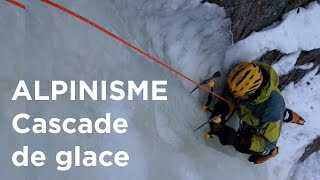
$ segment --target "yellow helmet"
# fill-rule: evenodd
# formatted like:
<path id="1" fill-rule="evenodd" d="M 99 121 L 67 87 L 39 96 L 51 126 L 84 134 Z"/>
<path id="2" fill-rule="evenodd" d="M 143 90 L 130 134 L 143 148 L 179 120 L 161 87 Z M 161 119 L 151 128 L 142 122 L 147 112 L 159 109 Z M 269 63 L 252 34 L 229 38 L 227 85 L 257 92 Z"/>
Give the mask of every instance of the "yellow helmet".
<path id="1" fill-rule="evenodd" d="M 261 70 L 258 66 L 253 63 L 247 62 L 238 65 L 232 70 L 228 77 L 228 84 L 230 92 L 232 92 L 235 97 L 238 97 L 250 94 L 255 92 L 260 86 L 262 84 L 263 78 Z"/>

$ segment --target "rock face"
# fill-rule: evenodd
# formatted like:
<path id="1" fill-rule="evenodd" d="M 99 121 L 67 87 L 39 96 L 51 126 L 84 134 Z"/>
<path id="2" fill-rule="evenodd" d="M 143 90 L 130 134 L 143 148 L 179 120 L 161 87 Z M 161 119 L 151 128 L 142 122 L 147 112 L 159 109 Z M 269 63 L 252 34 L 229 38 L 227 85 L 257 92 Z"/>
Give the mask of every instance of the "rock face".
<path id="1" fill-rule="evenodd" d="M 255 31 L 259 31 L 271 25 L 276 21 L 280 21 L 283 14 L 293 9 L 304 6 L 315 0 L 272 0 L 274 1 L 266 0 L 240 0 L 236 1 L 222 0 L 204 0 L 201 2 L 208 2 L 217 4 L 224 7 L 227 13 L 227 16 L 232 20 L 231 27 L 231 31 L 233 35 L 233 41 L 236 42 L 247 37 L 251 33 Z M 280 88 L 282 89 L 291 82 L 298 82 L 304 75 L 312 70 L 317 67 L 320 63 L 320 49 L 309 51 L 303 51 L 299 57 L 296 65 L 300 65 L 312 62 L 315 65 L 310 69 L 306 70 L 296 69 L 292 70 L 289 74 L 280 77 Z M 281 57 L 285 55 L 279 51 L 276 50 L 265 53 L 263 56 L 256 61 L 261 61 L 266 62 L 270 64 L 277 62 Z"/>
<path id="2" fill-rule="evenodd" d="M 287 12 L 298 7 L 304 6 L 311 2 L 315 1 L 313 0 L 260 0 L 236 0 L 232 1 L 228 0 L 205 0 L 201 2 L 207 2 L 214 3 L 225 8 L 227 14 L 231 19 L 232 23 L 231 30 L 233 34 L 233 38 L 235 42 L 245 38 L 254 31 L 259 31 L 277 21 L 281 20 L 282 15 Z"/>
<path id="3" fill-rule="evenodd" d="M 287 85 L 291 82 L 297 83 L 300 79 L 304 77 L 305 74 L 311 71 L 317 67 L 320 63 L 320 49 L 314 49 L 316 50 L 308 51 L 302 51 L 296 63 L 296 65 L 301 65 L 309 63 L 313 63 L 313 67 L 309 69 L 304 70 L 300 69 L 294 69 L 287 74 L 280 77 L 280 84 L 279 86 L 281 90 Z M 276 50 L 268 52 L 259 58 L 258 61 L 265 62 L 271 64 L 277 62 L 280 58 L 284 56 L 286 54 L 284 54 L 279 51 Z M 320 73 L 320 69 L 319 68 L 318 74 Z"/>
<path id="4" fill-rule="evenodd" d="M 315 0 L 272 0 L 274 1 L 266 0 L 237 0 L 233 1 L 227 0 L 204 0 L 201 2 L 207 2 L 214 3 L 225 8 L 227 15 L 232 21 L 231 27 L 231 31 L 233 36 L 233 41 L 236 42 L 249 36 L 253 31 L 259 31 L 271 25 L 276 22 L 281 20 L 282 15 L 293 9 L 304 6 Z M 312 63 L 314 64 L 312 68 L 305 70 L 298 69 L 294 69 L 286 75 L 280 77 L 280 88 L 282 89 L 291 82 L 298 82 L 304 75 L 312 70 L 317 67 L 320 63 L 320 49 L 316 49 L 311 51 L 302 51 L 295 65 L 302 65 L 308 63 Z M 281 57 L 285 55 L 279 51 L 275 50 L 266 53 L 260 57 L 257 61 L 261 61 L 266 62 L 270 64 L 277 62 Z M 300 160 L 300 162 L 304 161 L 306 158 L 314 152 L 320 150 L 320 137 L 315 139 L 313 143 L 309 144 Z M 317 1 L 320 3 L 320 0 Z"/>
<path id="5" fill-rule="evenodd" d="M 293 70 L 289 72 L 290 73 L 283 76 L 280 77 L 280 88 L 282 89 L 288 84 L 293 81 L 295 83 L 297 83 L 300 79 L 304 77 L 305 74 L 311 71 L 317 67 L 320 63 L 320 49 L 315 49 L 317 50 L 307 51 L 303 51 L 300 55 L 296 64 L 297 65 L 302 65 L 308 63 L 312 63 L 314 64 L 312 68 L 306 70 L 296 69 Z M 319 74 L 320 71 L 318 70 L 317 74 Z"/>
<path id="6" fill-rule="evenodd" d="M 299 162 L 302 162 L 313 153 L 319 151 L 320 149 L 320 137 L 319 137 L 315 139 L 312 143 L 307 146 L 304 153 L 299 160 Z"/>

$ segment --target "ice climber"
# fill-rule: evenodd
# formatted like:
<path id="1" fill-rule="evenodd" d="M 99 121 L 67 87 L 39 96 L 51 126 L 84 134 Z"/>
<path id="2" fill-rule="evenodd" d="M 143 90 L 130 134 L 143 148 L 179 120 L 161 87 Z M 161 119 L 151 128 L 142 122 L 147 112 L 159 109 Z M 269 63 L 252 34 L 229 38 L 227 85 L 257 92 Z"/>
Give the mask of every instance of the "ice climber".
<path id="1" fill-rule="evenodd" d="M 279 78 L 274 69 L 269 65 L 265 63 L 259 63 L 243 62 L 234 67 L 228 76 L 227 81 L 229 91 L 227 96 L 236 104 L 236 111 L 240 120 L 240 128 L 236 131 L 223 123 L 217 124 L 213 122 L 210 123 L 210 132 L 205 133 L 205 139 L 212 138 L 214 134 L 219 137 L 220 143 L 223 145 L 233 145 L 237 151 L 251 155 L 248 160 L 257 164 L 262 163 L 278 154 L 278 148 L 276 145 L 280 135 L 281 124 L 286 110 L 285 103 L 278 87 Z M 231 111 L 233 111 L 227 103 L 219 100 L 214 106 L 214 110 L 213 112 L 216 116 L 221 115 L 222 122 Z"/>

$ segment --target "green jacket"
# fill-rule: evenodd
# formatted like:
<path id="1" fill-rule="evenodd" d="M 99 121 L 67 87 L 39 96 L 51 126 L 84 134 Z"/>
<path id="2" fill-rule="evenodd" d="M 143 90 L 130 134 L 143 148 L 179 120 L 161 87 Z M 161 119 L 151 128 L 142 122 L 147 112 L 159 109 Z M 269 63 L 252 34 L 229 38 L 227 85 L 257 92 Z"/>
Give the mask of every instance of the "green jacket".
<path id="1" fill-rule="evenodd" d="M 262 87 L 260 95 L 252 102 L 240 102 L 239 106 L 239 110 L 237 111 L 239 118 L 256 131 L 251 140 L 250 150 L 257 152 L 261 152 L 272 149 L 275 147 L 280 135 L 281 123 L 284 115 L 285 107 L 285 103 L 283 98 L 278 87 L 279 82 L 279 78 L 274 69 L 269 65 L 265 63 L 254 63 L 264 69 L 268 76 L 269 82 L 263 87 Z"/>

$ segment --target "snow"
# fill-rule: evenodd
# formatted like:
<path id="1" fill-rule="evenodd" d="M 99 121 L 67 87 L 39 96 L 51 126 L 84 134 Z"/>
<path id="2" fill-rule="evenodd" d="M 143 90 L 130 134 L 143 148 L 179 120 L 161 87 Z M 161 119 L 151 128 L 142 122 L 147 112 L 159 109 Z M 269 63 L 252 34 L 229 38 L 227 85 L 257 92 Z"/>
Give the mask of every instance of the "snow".
<path id="1" fill-rule="evenodd" d="M 294 67 L 297 69 L 306 70 L 312 68 L 314 65 L 314 63 L 307 63 L 302 65 L 296 66 Z"/>
<path id="2" fill-rule="evenodd" d="M 273 67 L 276 71 L 279 76 L 281 76 L 287 74 L 293 69 L 296 62 L 301 52 L 302 51 L 298 51 L 293 53 L 292 53 L 288 55 L 283 56 L 277 63 L 273 65 Z"/>
<path id="3" fill-rule="evenodd" d="M 190 83 L 180 79 L 171 73 L 125 47 L 104 34 L 58 10 L 38 1 L 26 0 L 27 10 L 23 10 L 5 2 L 0 2 L 0 52 L 1 56 L 0 77 L 3 83 L 0 84 L 1 97 L 0 106 L 0 140 L 5 143 L 0 147 L 2 158 L 0 162 L 0 179 L 156 179 L 285 179 L 294 175 L 294 170 L 297 166 L 297 161 L 308 143 L 319 134 L 320 125 L 316 118 L 319 114 L 319 76 L 315 76 L 316 70 L 312 71 L 299 84 L 290 84 L 283 92 L 287 105 L 303 116 L 308 121 L 304 127 L 285 123 L 279 144 L 281 153 L 265 164 L 253 165 L 246 160 L 248 156 L 238 153 L 231 147 L 223 147 L 214 139 L 208 143 L 203 141 L 202 134 L 207 127 L 194 134 L 193 129 L 207 119 L 206 113 L 200 109 L 199 100 L 204 92 L 196 91 L 191 97 L 189 92 L 193 87 Z M 224 72 L 230 63 L 241 60 L 252 60 L 268 50 L 277 49 L 290 54 L 274 66 L 278 67 L 277 71 L 284 73 L 293 68 L 296 58 L 301 50 L 308 50 L 320 47 L 319 40 L 319 5 L 312 3 L 305 9 L 301 7 L 298 15 L 295 10 L 288 13 L 283 22 L 261 32 L 254 33 L 246 39 L 230 47 L 229 27 L 230 21 L 226 19 L 224 10 L 216 5 L 200 4 L 198 0 L 163 0 L 155 1 L 135 0 L 120 0 L 116 1 L 98 0 L 93 3 L 89 0 L 65 1 L 55 1 L 66 6 L 106 28 L 177 69 L 188 76 L 198 81 L 210 76 L 217 70 Z M 70 101 L 68 94 L 55 101 L 46 102 L 10 101 L 17 84 L 21 78 L 31 83 L 35 80 L 41 80 L 43 94 L 49 94 L 52 80 L 85 80 L 89 82 L 93 80 L 120 80 L 124 81 L 131 80 L 137 81 L 148 80 L 168 80 L 168 101 L 162 102 L 137 100 L 133 101 Z M 103 116 L 107 112 L 111 112 L 111 118 L 124 117 L 129 123 L 128 132 L 124 135 L 115 134 L 69 135 L 65 134 L 51 135 L 19 135 L 12 130 L 11 121 L 14 115 L 25 111 L 37 117 L 88 117 L 92 119 Z M 58 151 L 72 149 L 76 144 L 84 149 L 99 152 L 106 150 L 115 151 L 124 150 L 128 152 L 130 157 L 129 165 L 124 168 L 112 167 L 108 168 L 98 167 L 94 168 L 74 167 L 66 172 L 57 172 L 54 154 Z M 42 150 L 48 155 L 45 167 L 15 168 L 11 162 L 11 156 L 14 151 L 21 149 L 23 145 L 28 145 L 33 150 Z M 307 87 L 306 82 L 311 82 Z"/>
<path id="4" fill-rule="evenodd" d="M 320 166 L 320 151 L 319 151 L 312 154 L 302 163 L 299 166 L 296 170 L 295 174 L 292 179 L 295 180 L 307 179 L 308 180 L 316 180 L 320 179 L 320 170 L 319 172 Z"/>
<path id="5" fill-rule="evenodd" d="M 283 16 L 283 21 L 278 25 L 272 28 L 263 31 L 257 32 L 252 33 L 249 37 L 245 39 L 240 41 L 230 48 L 226 54 L 227 66 L 235 61 L 244 61 L 253 60 L 261 56 L 265 52 L 277 49 L 286 54 L 297 52 L 303 50 L 310 50 L 320 48 L 320 25 L 319 21 L 320 17 L 320 5 L 316 2 L 312 2 L 304 8 L 302 7 L 299 8 L 299 14 L 297 9 L 292 10 Z"/>

